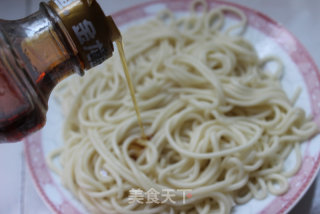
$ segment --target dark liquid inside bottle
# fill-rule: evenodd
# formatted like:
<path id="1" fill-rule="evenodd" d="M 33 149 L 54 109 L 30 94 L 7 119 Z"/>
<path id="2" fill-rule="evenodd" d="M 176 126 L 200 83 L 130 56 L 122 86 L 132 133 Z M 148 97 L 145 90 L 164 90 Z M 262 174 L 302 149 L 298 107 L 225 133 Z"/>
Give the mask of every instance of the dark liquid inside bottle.
<path id="1" fill-rule="evenodd" d="M 15 141 L 22 138 L 30 133 L 35 131 L 42 127 L 45 122 L 45 118 L 42 114 L 40 110 L 34 105 L 32 103 L 23 89 L 18 85 L 16 83 L 13 78 L 3 67 L 0 61 L 0 141 Z"/>

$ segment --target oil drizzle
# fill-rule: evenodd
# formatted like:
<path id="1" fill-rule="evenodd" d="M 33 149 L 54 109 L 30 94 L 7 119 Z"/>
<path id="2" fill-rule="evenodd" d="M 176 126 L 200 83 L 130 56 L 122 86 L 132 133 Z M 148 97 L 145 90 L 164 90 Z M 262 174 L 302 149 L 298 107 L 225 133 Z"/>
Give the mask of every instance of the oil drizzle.
<path id="1" fill-rule="evenodd" d="M 143 124 L 141 118 L 138 104 L 136 98 L 134 89 L 131 78 L 126 61 L 123 45 L 122 38 L 120 37 L 115 41 L 116 43 L 119 54 L 123 68 L 126 78 L 127 82 L 130 92 L 133 103 L 140 128 L 141 134 L 142 139 L 146 141 L 147 137 L 145 134 Z"/>

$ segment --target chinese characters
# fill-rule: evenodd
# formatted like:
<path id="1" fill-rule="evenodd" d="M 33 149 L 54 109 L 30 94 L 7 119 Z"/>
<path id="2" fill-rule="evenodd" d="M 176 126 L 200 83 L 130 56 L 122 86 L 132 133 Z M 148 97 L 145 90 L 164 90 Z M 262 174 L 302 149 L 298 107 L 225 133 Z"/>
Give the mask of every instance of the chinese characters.
<path id="1" fill-rule="evenodd" d="M 96 38 L 96 30 L 93 24 L 89 21 L 85 19 L 84 20 L 76 25 L 72 26 L 72 28 L 78 40 L 82 46 L 83 50 L 86 51 L 86 56 L 89 63 L 91 67 L 93 67 L 103 62 L 106 58 L 106 51 L 102 43 L 97 39 Z"/>
<path id="2" fill-rule="evenodd" d="M 96 34 L 96 31 L 92 23 L 89 21 L 85 19 L 77 25 L 73 26 L 72 28 L 82 46 L 85 42 L 87 42 L 95 38 Z"/>
<path id="3" fill-rule="evenodd" d="M 185 203 L 187 196 L 187 198 L 191 198 L 192 196 L 191 191 L 193 190 L 189 189 L 177 189 L 176 191 L 173 189 L 164 189 L 160 192 L 156 190 L 152 188 L 145 192 L 143 190 L 139 189 L 131 189 L 129 192 L 129 202 L 130 204 L 134 203 L 141 204 L 147 203 L 145 204 L 162 204 L 167 203 L 176 204 L 176 201 L 173 199 L 177 196 L 176 192 L 182 193 L 182 203 Z"/>
<path id="4" fill-rule="evenodd" d="M 85 46 L 84 49 L 88 51 L 87 57 L 89 62 L 90 62 L 90 66 L 92 67 L 101 63 L 106 59 L 106 53 L 104 48 L 101 42 L 97 40 L 96 39 L 96 44 L 88 46 Z"/>

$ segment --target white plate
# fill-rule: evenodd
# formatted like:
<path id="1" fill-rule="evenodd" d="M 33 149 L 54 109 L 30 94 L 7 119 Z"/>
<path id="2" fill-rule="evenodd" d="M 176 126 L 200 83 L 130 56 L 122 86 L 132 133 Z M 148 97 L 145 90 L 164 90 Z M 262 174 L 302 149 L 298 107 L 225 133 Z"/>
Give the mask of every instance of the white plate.
<path id="1" fill-rule="evenodd" d="M 302 87 L 302 93 L 298 100 L 297 105 L 303 108 L 307 113 L 314 115 L 314 120 L 319 126 L 320 106 L 320 79 L 319 72 L 315 64 L 305 49 L 294 36 L 279 24 L 259 12 L 231 3 L 207 0 L 209 7 L 215 7 L 221 5 L 228 5 L 236 7 L 240 9 L 247 15 L 249 24 L 248 28 L 244 36 L 253 43 L 260 57 L 270 55 L 275 55 L 281 58 L 285 65 L 285 73 L 282 80 L 283 86 L 290 98 L 296 87 Z M 58 177 L 46 166 L 45 157 L 48 153 L 62 144 L 61 134 L 63 118 L 61 114 L 59 105 L 54 100 L 50 98 L 47 124 L 44 129 L 25 139 L 25 152 L 28 165 L 39 193 L 47 204 L 55 213 L 72 214 L 81 214 L 88 213 L 85 209 L 62 185 Z M 254 199 L 245 205 L 237 206 L 233 209 L 233 213 L 270 213 L 274 214 L 279 213 L 287 213 L 301 198 L 310 186 L 318 171 L 320 164 L 320 135 L 303 144 L 302 148 L 303 160 L 302 167 L 296 175 L 290 179 L 290 190 L 285 194 L 279 197 L 269 195 L 265 200 L 259 201 Z M 113 15 L 116 22 L 123 29 L 131 25 L 143 22 L 152 17 L 161 9 L 167 8 L 180 15 L 187 11 L 192 0 L 159 0 L 135 6 L 119 12 Z M 229 22 L 234 21 L 234 17 L 229 17 Z M 288 167 L 290 167 L 290 161 L 287 161 Z"/>

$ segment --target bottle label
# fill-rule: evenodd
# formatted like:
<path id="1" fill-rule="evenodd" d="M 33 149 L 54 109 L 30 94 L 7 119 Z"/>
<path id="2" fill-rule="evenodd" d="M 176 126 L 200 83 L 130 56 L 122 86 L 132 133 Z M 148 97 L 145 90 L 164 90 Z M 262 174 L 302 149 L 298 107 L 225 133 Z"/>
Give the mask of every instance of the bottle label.
<path id="1" fill-rule="evenodd" d="M 96 40 L 96 44 L 92 45 L 84 46 L 84 50 L 88 51 L 87 54 L 87 58 L 89 62 L 91 67 L 93 67 L 100 64 L 105 61 L 107 57 L 106 56 L 106 52 L 105 48 L 104 48 L 102 43 L 98 40 Z"/>
<path id="2" fill-rule="evenodd" d="M 83 49 L 86 53 L 86 57 L 89 62 L 90 66 L 93 67 L 103 62 L 106 58 L 106 51 L 102 43 L 97 39 L 96 38 L 96 30 L 94 26 L 91 21 L 85 19 L 76 25 L 72 26 L 72 28 L 79 42 L 82 46 Z"/>
<path id="3" fill-rule="evenodd" d="M 86 42 L 88 42 L 96 37 L 96 30 L 91 22 L 85 19 L 83 21 L 76 25 L 72 26 L 72 28 L 80 43 L 82 45 Z"/>

